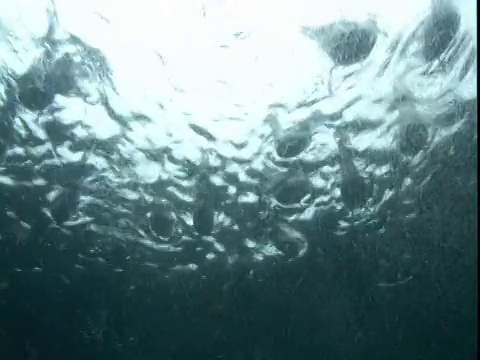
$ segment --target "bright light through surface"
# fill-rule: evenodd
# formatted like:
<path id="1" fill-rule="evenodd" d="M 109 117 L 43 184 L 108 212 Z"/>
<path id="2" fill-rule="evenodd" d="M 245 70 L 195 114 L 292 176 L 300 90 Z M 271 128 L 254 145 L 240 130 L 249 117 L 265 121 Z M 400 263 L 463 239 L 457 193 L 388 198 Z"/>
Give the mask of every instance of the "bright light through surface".
<path id="1" fill-rule="evenodd" d="M 385 31 L 394 33 L 409 20 L 429 7 L 429 1 L 386 2 L 375 0 L 356 2 L 339 1 L 326 3 L 308 0 L 299 1 L 208 1 L 204 2 L 187 0 L 177 1 L 169 0 L 159 1 L 141 0 L 133 2 L 101 1 L 77 2 L 63 0 L 57 2 L 58 11 L 66 30 L 79 35 L 93 46 L 102 49 L 111 63 L 117 87 L 124 101 L 132 108 L 154 110 L 156 102 L 160 99 L 169 106 L 162 116 L 162 128 L 182 126 L 179 117 L 185 112 L 220 138 L 242 141 L 264 116 L 267 106 L 274 102 L 295 103 L 317 84 L 325 84 L 331 64 L 327 57 L 320 56 L 317 45 L 300 33 L 301 26 L 327 23 L 341 17 L 364 20 L 373 14 Z M 228 132 L 214 120 L 238 117 L 239 107 L 245 109 L 242 122 L 228 122 Z M 241 33 L 247 35 L 243 41 L 233 41 L 235 35 Z M 393 7 L 401 7 L 402 11 L 394 11 Z"/>
<path id="2" fill-rule="evenodd" d="M 172 244 L 178 246 L 184 236 L 195 236 L 194 215 L 198 204 L 205 204 L 200 173 L 206 172 L 213 179 L 211 193 L 221 198 L 213 211 L 207 213 L 215 227 L 208 231 L 222 247 L 204 250 L 235 255 L 244 240 L 256 242 L 259 249 L 267 249 L 275 241 L 280 250 L 284 244 L 274 235 L 248 235 L 255 226 L 258 212 L 262 210 L 275 232 L 282 222 L 299 232 L 307 219 L 311 220 L 335 209 L 339 228 L 370 222 L 391 197 L 382 187 L 386 177 L 398 176 L 396 154 L 412 167 L 405 176 L 415 173 L 427 157 L 426 147 L 435 145 L 441 138 L 441 130 L 431 136 L 430 123 L 439 128 L 451 126 L 434 122 L 435 113 L 451 107 L 458 99 L 477 97 L 472 79 L 476 78 L 476 50 L 465 30 L 476 26 L 470 15 L 471 6 L 457 6 L 462 15 L 461 28 L 444 50 L 426 39 L 431 0 L 388 2 L 377 0 L 324 2 L 316 0 L 247 1 L 141 0 L 133 2 L 55 0 L 58 30 L 46 38 L 62 50 L 52 68 L 70 51 L 75 62 L 80 75 L 75 75 L 74 89 L 56 93 L 53 102 L 59 109 L 54 122 L 63 123 L 70 130 L 76 123 L 74 139 L 69 144 L 55 145 L 69 150 L 73 145 L 95 144 L 87 161 L 101 173 L 100 180 L 85 183 L 105 207 L 94 213 L 102 216 L 113 209 L 104 197 L 104 187 L 113 186 L 119 204 L 130 201 L 131 237 L 150 232 L 148 223 L 141 225 L 145 212 L 156 211 L 157 203 L 168 203 L 172 208 Z M 21 0 L 22 7 L 14 6 L 13 0 L 0 1 L 1 25 L 16 35 L 14 55 L 8 43 L 0 57 L 20 77 L 34 72 L 39 59 L 46 59 L 42 42 L 49 24 L 40 14 L 42 8 L 54 8 L 48 0 L 34 2 Z M 239 204 L 237 196 L 264 196 L 248 211 Z M 303 255 L 305 241 L 289 232 L 284 237 L 296 242 L 295 248 Z M 289 209 L 271 219 L 268 211 L 281 203 Z M 33 127 L 53 121 L 46 116 L 39 120 L 31 119 Z M 403 106 L 414 105 L 425 112 L 404 111 Z M 441 51 L 428 61 L 424 52 Z M 119 229 L 112 225 L 104 233 L 115 233 Z M 68 151 L 56 151 L 57 156 L 67 157 Z M 393 192 L 403 201 L 402 188 Z M 456 61 L 444 67 L 448 55 Z M 392 183 L 401 184 L 403 179 L 391 178 Z M 419 127 L 419 140 L 411 136 Z M 230 242 L 236 236 L 243 241 Z M 121 238 L 128 236 L 122 228 Z M 378 30 L 370 27 L 374 21 Z"/>

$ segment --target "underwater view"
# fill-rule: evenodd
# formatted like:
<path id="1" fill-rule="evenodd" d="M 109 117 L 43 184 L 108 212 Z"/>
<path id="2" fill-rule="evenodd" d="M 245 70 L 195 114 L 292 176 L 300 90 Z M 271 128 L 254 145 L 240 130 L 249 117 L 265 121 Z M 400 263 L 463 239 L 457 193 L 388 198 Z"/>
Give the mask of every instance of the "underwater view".
<path id="1" fill-rule="evenodd" d="M 0 360 L 476 360 L 478 351 L 477 244 L 477 3 L 469 0 L 340 1 L 299 0 L 138 0 L 132 3 L 109 0 L 0 0 Z"/>

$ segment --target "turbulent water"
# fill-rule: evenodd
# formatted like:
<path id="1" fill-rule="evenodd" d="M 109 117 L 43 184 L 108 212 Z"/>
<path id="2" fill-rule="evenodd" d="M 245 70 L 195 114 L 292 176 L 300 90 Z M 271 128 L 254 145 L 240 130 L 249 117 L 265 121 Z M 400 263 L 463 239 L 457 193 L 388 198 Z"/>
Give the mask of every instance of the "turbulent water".
<path id="1" fill-rule="evenodd" d="M 5 290 L 17 275 L 48 272 L 68 285 L 88 270 L 104 274 L 128 273 L 130 290 L 139 285 L 145 272 L 167 278 L 177 273 L 203 273 L 241 270 L 253 281 L 257 270 L 311 258 L 328 265 L 332 244 L 349 244 L 371 264 L 369 282 L 380 288 L 397 287 L 413 280 L 424 256 L 406 235 L 398 234 L 425 213 L 424 203 L 432 183 L 442 182 L 439 174 L 448 167 L 461 188 L 471 186 L 477 177 L 461 177 L 455 167 L 476 142 L 477 74 L 476 3 L 469 1 L 350 2 L 342 1 L 322 6 L 320 1 L 282 2 L 227 1 L 99 2 L 0 0 L 0 247 L 2 251 L 0 290 Z M 434 217 L 439 210 L 433 206 L 426 211 Z"/>
<path id="2" fill-rule="evenodd" d="M 390 222 L 415 218 L 419 193 L 435 171 L 428 163 L 441 152 L 449 156 L 444 144 L 455 134 L 463 131 L 476 99 L 476 24 L 468 19 L 472 4 L 417 4 L 403 13 L 371 15 L 371 9 L 337 10 L 338 14 L 324 13 L 310 4 L 295 13 L 293 5 L 241 8 L 229 2 L 186 6 L 169 3 L 152 8 L 134 8 L 128 17 L 114 5 L 99 9 L 62 3 L 1 2 L 1 67 L 2 71 L 1 154 L 2 222 L 20 243 L 27 243 L 40 233 L 62 232 L 61 239 L 51 247 L 70 247 L 70 234 L 87 231 L 98 239 L 93 248 L 82 249 L 81 257 L 99 260 L 116 246 L 140 250 L 127 260 L 168 270 L 180 269 L 195 270 L 207 263 L 261 262 L 276 259 L 290 260 L 304 255 L 323 240 L 312 235 L 321 227 L 340 237 L 354 230 L 367 237 L 382 235 Z M 31 270 L 34 264 L 18 264 L 18 270 Z"/>

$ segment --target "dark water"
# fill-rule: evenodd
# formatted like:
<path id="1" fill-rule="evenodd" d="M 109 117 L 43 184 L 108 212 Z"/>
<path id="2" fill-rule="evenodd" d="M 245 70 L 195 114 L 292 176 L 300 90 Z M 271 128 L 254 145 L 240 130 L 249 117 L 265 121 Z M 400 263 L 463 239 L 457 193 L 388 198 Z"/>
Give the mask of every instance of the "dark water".
<path id="1" fill-rule="evenodd" d="M 474 359 L 477 355 L 477 116 L 476 81 L 476 41 L 462 31 L 460 11 L 446 2 L 435 2 L 428 14 L 416 26 L 390 41 L 382 53 L 380 34 L 372 22 L 360 23 L 342 20 L 321 28 L 305 28 L 301 31 L 316 41 L 332 68 L 332 81 L 290 106 L 287 101 L 268 105 L 268 116 L 241 142 L 222 143 L 214 126 L 188 122 L 190 130 L 161 127 L 162 135 L 178 132 L 167 142 L 141 146 L 132 139 L 133 130 L 153 122 L 168 122 L 168 110 L 158 120 L 146 110 L 126 110 L 103 52 L 62 29 L 52 7 L 46 12 L 49 25 L 32 46 L 41 52 L 24 72 L 13 69 L 5 52 L 1 57 L 0 146 L 0 360 L 86 359 L 179 360 L 227 359 L 238 360 L 277 360 Z M 420 80 L 442 79 L 436 98 L 428 103 L 429 117 L 414 109 L 425 106 L 425 97 L 412 91 L 373 99 L 363 93 L 373 84 L 350 85 L 368 78 L 366 69 L 375 70 L 375 82 L 400 83 L 392 74 L 409 61 L 422 63 L 412 70 Z M 350 115 L 362 106 L 365 114 L 374 113 L 379 102 L 386 108 L 379 118 Z M 152 182 L 138 168 L 147 159 L 146 170 L 161 169 Z M 324 99 L 333 99 L 334 112 L 319 111 Z M 109 119 L 119 130 L 104 136 L 97 128 L 108 129 Z M 287 128 L 277 119 L 304 119 Z M 157 108 L 168 109 L 168 100 L 158 100 Z M 353 88 L 354 92 L 347 101 L 337 100 Z M 208 142 L 206 151 L 192 134 Z M 245 156 L 258 139 L 259 148 Z M 360 144 L 366 133 L 369 143 L 366 147 Z M 395 110 L 401 116 L 390 121 Z M 378 62 L 368 58 L 383 55 Z"/>

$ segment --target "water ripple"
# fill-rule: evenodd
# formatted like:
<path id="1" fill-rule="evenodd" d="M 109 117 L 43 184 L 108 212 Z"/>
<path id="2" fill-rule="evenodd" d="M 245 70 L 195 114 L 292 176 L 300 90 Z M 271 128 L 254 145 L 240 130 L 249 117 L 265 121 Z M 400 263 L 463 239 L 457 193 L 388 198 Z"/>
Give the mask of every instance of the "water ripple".
<path id="1" fill-rule="evenodd" d="M 225 9 L 207 9 L 202 16 L 192 7 L 179 24 L 174 24 L 158 9 L 156 23 L 166 22 L 159 35 L 145 29 L 144 38 L 139 37 L 143 8 L 122 23 L 114 9 L 105 9 L 101 18 L 91 13 L 93 31 L 81 26 L 64 7 L 45 3 L 32 8 L 28 19 L 18 23 L 16 9 L 1 11 L 0 154 L 0 221 L 14 247 L 36 243 L 76 254 L 77 270 L 89 262 L 106 263 L 119 270 L 136 263 L 164 271 L 195 271 L 210 263 L 232 264 L 238 262 L 254 264 L 271 259 L 295 260 L 319 246 L 317 235 L 325 231 L 335 238 L 362 231 L 366 237 L 382 235 L 393 219 L 414 219 L 422 188 L 435 175 L 434 160 L 454 152 L 453 137 L 471 125 L 476 113 L 476 74 L 476 39 L 455 6 L 425 7 L 388 29 L 381 17 L 319 19 L 317 24 L 301 24 L 299 12 L 293 17 L 299 23 L 289 23 L 270 8 L 262 20 L 243 14 L 230 27 L 215 21 Z M 12 270 L 37 266 L 28 263 L 12 264 Z M 119 249 L 129 249 L 122 257 L 114 259 Z"/>

